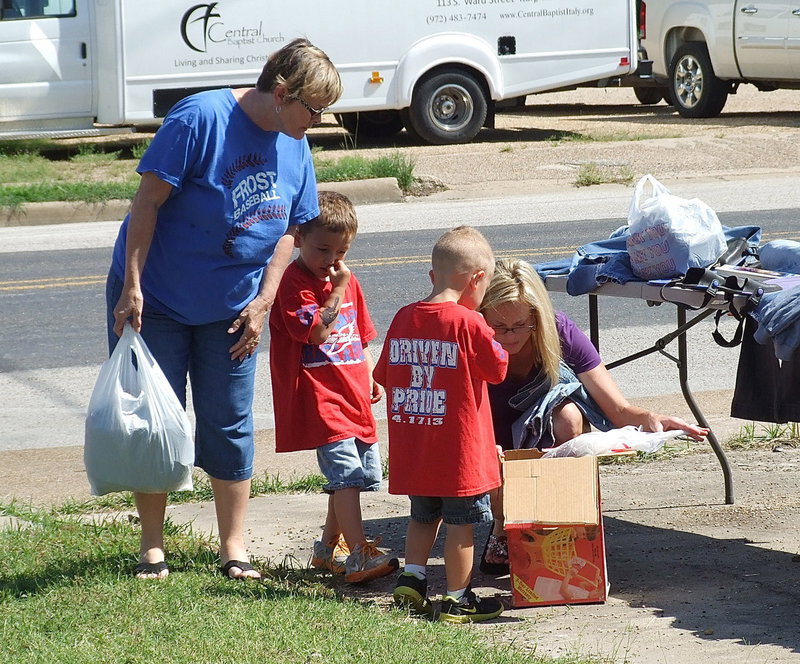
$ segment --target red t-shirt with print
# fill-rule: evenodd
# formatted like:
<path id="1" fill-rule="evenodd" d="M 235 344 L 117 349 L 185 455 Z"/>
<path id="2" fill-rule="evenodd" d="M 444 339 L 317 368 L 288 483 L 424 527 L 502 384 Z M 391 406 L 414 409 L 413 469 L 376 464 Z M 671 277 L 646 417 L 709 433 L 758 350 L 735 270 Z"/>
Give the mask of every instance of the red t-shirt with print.
<path id="1" fill-rule="evenodd" d="M 507 370 L 508 358 L 481 315 L 454 302 L 436 303 L 417 302 L 404 307 L 394 317 L 374 372 L 375 379 L 386 388 L 389 437 L 389 492 L 395 494 L 446 497 L 478 496 L 501 485 L 486 383 L 502 382 Z"/>
<path id="2" fill-rule="evenodd" d="M 269 316 L 270 342 L 269 348 L 277 453 L 311 449 L 350 437 L 356 437 L 366 443 L 377 442 L 375 421 L 371 409 L 371 378 L 363 349 L 377 334 L 369 315 L 360 285 L 355 275 L 351 275 L 335 325 L 325 343 L 317 345 L 308 342 L 310 330 L 319 320 L 321 304 L 325 302 L 332 289 L 330 282 L 321 280 L 308 273 L 294 261 L 286 268 Z"/>

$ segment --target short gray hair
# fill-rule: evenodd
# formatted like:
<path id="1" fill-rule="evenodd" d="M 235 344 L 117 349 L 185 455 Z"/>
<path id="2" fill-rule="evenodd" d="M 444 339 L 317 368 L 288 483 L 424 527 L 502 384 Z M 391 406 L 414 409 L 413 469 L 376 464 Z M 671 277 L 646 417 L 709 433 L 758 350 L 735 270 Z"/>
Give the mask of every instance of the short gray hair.
<path id="1" fill-rule="evenodd" d="M 338 72 L 326 53 L 303 38 L 297 38 L 270 55 L 256 84 L 257 89 L 262 92 L 272 91 L 278 85 L 284 85 L 290 96 L 318 100 L 321 105 L 330 106 L 340 98 L 342 93 L 342 83 Z"/>

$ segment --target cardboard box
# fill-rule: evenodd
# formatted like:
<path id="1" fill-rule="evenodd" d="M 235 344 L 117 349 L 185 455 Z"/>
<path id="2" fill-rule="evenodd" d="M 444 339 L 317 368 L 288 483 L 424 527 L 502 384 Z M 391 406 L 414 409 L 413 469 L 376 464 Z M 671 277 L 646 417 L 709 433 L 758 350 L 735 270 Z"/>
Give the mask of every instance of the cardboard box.
<path id="1" fill-rule="evenodd" d="M 594 457 L 540 459 L 541 453 L 535 450 L 518 450 L 506 453 L 504 464 L 504 514 L 508 541 L 513 607 L 520 607 L 605 602 L 608 593 L 606 561 L 600 499 L 598 460 Z"/>

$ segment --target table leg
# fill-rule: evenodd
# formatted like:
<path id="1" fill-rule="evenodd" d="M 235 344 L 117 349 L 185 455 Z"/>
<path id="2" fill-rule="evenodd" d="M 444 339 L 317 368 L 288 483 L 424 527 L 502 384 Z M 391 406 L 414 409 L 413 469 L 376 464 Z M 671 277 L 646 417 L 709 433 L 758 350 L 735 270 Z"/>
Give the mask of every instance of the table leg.
<path id="1" fill-rule="evenodd" d="M 600 352 L 599 335 L 599 322 L 598 299 L 597 295 L 589 293 L 589 313 L 590 335 L 590 339 L 598 353 Z"/>
<path id="2" fill-rule="evenodd" d="M 678 356 L 679 380 L 684 399 L 700 425 L 709 429 L 708 440 L 717 457 L 723 472 L 724 479 L 725 499 L 726 504 L 734 504 L 732 474 L 728 460 L 716 437 L 690 391 L 688 383 L 688 357 L 686 336 L 685 332 L 678 335 Z M 678 330 L 686 325 L 686 310 L 679 306 L 677 310 L 677 316 Z"/>

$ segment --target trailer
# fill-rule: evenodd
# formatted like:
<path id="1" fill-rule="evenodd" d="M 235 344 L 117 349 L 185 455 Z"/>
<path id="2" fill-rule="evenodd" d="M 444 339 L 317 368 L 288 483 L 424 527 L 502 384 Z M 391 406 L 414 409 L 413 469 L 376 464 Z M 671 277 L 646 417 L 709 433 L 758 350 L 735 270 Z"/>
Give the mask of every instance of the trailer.
<path id="1" fill-rule="evenodd" d="M 0 0 L 0 137 L 102 133 L 120 128 L 158 124 L 178 99 L 204 89 L 253 86 L 269 54 L 292 39 L 302 35 L 327 52 L 341 74 L 345 92 L 331 110 L 346 130 L 373 136 L 390 136 L 404 128 L 424 142 L 439 144 L 469 142 L 483 126 L 493 126 L 495 105 L 502 101 L 603 80 L 617 80 L 635 73 L 638 62 L 635 0 L 383 0 L 310 1 L 220 0 L 205 3 L 189 0 Z"/>

